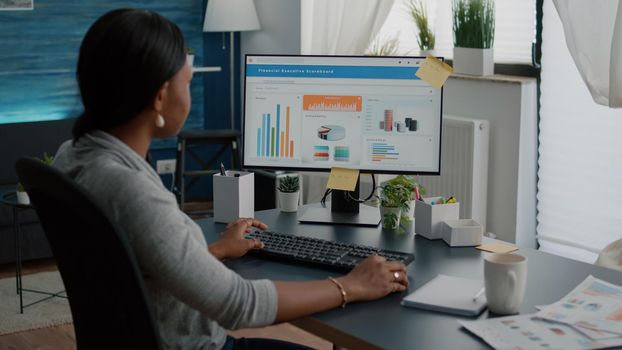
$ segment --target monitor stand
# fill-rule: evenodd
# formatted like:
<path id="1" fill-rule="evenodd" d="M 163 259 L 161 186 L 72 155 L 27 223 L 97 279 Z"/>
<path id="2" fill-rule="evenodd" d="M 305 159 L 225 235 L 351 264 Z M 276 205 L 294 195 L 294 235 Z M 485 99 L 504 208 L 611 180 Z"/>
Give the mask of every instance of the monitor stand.
<path id="1" fill-rule="evenodd" d="M 332 197 L 330 209 L 317 204 L 308 205 L 301 208 L 301 214 L 298 218 L 299 222 L 304 223 L 315 223 L 338 224 L 364 226 L 378 226 L 380 222 L 380 216 L 379 209 L 350 200 L 347 191 L 333 190 L 331 195 Z M 359 198 L 359 182 L 358 180 L 355 189 L 350 195 L 354 198 Z"/>

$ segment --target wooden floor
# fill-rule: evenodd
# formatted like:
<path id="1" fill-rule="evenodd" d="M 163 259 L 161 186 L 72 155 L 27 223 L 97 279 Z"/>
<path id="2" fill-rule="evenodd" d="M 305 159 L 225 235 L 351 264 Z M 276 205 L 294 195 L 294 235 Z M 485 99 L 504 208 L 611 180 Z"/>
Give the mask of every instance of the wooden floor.
<path id="1" fill-rule="evenodd" d="M 0 335 L 0 350 L 24 350 L 28 349 L 49 350 L 55 349 L 64 350 L 72 350 L 76 348 L 73 326 L 69 325 L 66 325 L 5 335 Z M 313 348 L 324 350 L 332 349 L 332 345 L 328 342 L 290 324 L 286 323 L 268 327 L 255 329 L 238 330 L 230 333 L 235 337 L 255 337 L 281 339 L 306 345 Z M 25 274 L 56 270 L 55 262 L 51 259 L 24 263 L 23 272 Z M 6 265 L 0 265 L 0 278 L 15 277 L 15 271 L 13 263 Z"/>

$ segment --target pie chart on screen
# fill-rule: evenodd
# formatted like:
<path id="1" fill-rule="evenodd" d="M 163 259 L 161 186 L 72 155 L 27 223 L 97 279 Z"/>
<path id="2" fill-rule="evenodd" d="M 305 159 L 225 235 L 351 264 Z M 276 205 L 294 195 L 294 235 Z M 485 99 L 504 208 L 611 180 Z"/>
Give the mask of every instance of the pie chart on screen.
<path id="1" fill-rule="evenodd" d="M 328 141 L 338 141 L 344 139 L 346 134 L 344 127 L 336 125 L 323 125 L 317 129 L 317 134 L 320 139 Z"/>

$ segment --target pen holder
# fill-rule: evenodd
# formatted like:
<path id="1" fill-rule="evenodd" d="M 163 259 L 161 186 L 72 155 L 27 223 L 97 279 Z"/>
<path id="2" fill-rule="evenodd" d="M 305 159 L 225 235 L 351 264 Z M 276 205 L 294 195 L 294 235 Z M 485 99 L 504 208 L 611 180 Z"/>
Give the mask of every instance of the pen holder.
<path id="1" fill-rule="evenodd" d="M 432 240 L 442 238 L 442 222 L 448 220 L 457 220 L 459 217 L 459 203 L 433 204 L 442 197 L 433 197 L 431 198 L 426 198 L 422 201 L 416 201 L 415 218 L 415 233 Z"/>
<path id="2" fill-rule="evenodd" d="M 213 177 L 214 222 L 227 223 L 242 217 L 250 218 L 254 216 L 254 173 L 239 171 L 226 171 L 226 175 L 216 174 Z"/>

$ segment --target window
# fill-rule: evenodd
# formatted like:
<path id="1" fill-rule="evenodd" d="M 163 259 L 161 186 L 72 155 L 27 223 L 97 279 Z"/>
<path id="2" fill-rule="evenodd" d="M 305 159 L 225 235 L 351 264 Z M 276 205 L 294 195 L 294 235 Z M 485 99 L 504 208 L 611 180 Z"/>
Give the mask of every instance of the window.
<path id="1" fill-rule="evenodd" d="M 599 105 L 594 102 L 568 51 L 561 22 L 552 2 L 546 0 L 544 4 L 543 19 L 541 104 L 538 186 L 538 220 L 537 233 L 541 250 L 592 263 L 604 246 L 622 236 L 622 187 L 620 183 L 622 176 L 622 139 L 619 135 L 622 128 L 622 116 L 620 110 Z"/>
<path id="2" fill-rule="evenodd" d="M 535 1 L 495 0 L 496 12 L 496 19 L 495 23 L 496 29 L 494 47 L 495 62 L 499 63 L 526 64 L 532 65 L 532 44 L 535 39 Z M 397 37 L 399 41 L 398 55 L 419 55 L 419 49 L 416 37 L 417 29 L 408 12 L 408 6 L 409 0 L 396 0 L 387 18 L 375 39 L 382 43 Z M 453 57 L 452 6 L 453 0 L 427 0 L 429 21 L 436 37 L 436 45 L 434 54 L 448 58 Z"/>

